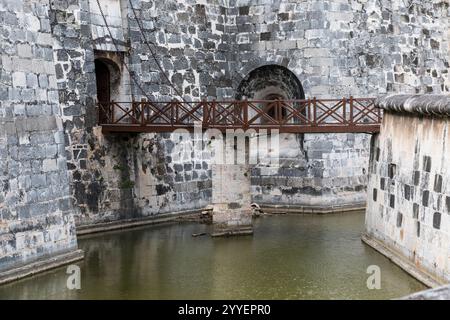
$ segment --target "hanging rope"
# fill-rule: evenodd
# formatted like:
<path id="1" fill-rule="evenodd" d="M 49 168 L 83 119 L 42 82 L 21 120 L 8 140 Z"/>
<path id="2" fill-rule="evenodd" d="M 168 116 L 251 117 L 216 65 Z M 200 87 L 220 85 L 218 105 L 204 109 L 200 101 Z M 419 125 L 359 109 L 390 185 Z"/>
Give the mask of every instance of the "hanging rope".
<path id="1" fill-rule="evenodd" d="M 153 97 L 152 99 L 143 88 L 140 83 L 141 82 L 136 79 L 134 72 L 133 72 L 125 61 L 125 60 L 121 55 L 121 61 L 133 81 L 141 92 L 147 99 L 149 101 L 153 101 Z M 117 52 L 120 52 L 119 46 L 116 41 L 116 40 L 113 36 L 106 18 L 99 0 L 96 0 L 99 10 L 106 28 L 115 48 Z M 175 91 L 183 100 L 184 101 L 183 97 L 179 94 L 164 72 L 163 73 L 165 77 L 168 81 L 170 85 Z M 156 61 L 158 66 L 159 66 L 160 70 L 162 70 L 160 65 L 158 61 Z M 155 60 L 156 58 L 154 54 L 153 54 L 152 54 Z M 131 3 L 130 1 L 130 5 L 132 5 Z M 134 12 L 134 7 L 133 10 Z"/>
<path id="2" fill-rule="evenodd" d="M 178 96 L 184 101 L 184 98 L 170 80 L 165 71 L 158 60 L 156 54 L 149 43 L 149 42 L 145 34 L 142 26 L 140 20 L 137 16 L 136 10 L 133 5 L 132 0 L 128 0 L 131 8 L 133 12 L 134 17 L 137 24 L 142 37 L 152 56 L 157 66 L 161 72 L 164 77 L 173 89 Z"/>

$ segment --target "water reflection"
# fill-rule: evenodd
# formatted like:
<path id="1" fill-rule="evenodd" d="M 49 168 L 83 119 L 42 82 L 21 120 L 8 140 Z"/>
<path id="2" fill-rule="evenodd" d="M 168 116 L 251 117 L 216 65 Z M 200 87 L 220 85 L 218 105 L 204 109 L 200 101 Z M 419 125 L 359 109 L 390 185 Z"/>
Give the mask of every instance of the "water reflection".
<path id="1" fill-rule="evenodd" d="M 81 268 L 83 289 L 71 291 L 66 288 L 66 269 L 62 268 L 0 287 L 0 299 L 379 299 L 399 297 L 425 288 L 382 256 L 361 242 L 360 237 L 364 224 L 364 215 L 360 212 L 334 215 L 310 216 L 268 216 L 255 220 L 255 233 L 253 237 L 219 238 L 201 237 L 193 238 L 191 233 L 208 232 L 208 226 L 189 223 L 153 226 L 90 236 L 79 241 L 80 247 L 85 251 L 86 259 L 78 264 Z M 379 265 L 382 272 L 382 290 L 368 290 L 366 286 L 367 277 L 366 270 L 369 265 Z"/>

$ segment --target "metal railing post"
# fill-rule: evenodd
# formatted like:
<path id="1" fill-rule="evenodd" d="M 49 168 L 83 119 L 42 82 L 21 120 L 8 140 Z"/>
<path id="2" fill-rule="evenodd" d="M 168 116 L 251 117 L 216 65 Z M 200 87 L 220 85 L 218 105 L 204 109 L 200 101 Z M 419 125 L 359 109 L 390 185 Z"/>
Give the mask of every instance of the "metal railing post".
<path id="1" fill-rule="evenodd" d="M 111 112 L 111 123 L 114 124 L 115 122 L 115 114 L 114 110 L 115 104 L 114 100 L 111 100 L 111 103 L 108 109 L 109 109 L 109 112 Z"/>
<path id="2" fill-rule="evenodd" d="M 206 127 L 208 123 L 209 119 L 209 113 L 208 106 L 205 100 L 203 98 L 202 101 L 200 103 L 202 104 L 203 114 L 203 120 L 202 118 L 203 127 Z"/>
<path id="3" fill-rule="evenodd" d="M 174 119 L 175 113 L 174 107 L 171 103 L 170 108 L 170 124 L 173 128 L 175 123 Z"/>
<path id="4" fill-rule="evenodd" d="M 377 109 L 378 118 L 378 122 L 381 126 L 382 120 L 382 116 L 381 112 L 382 113 L 381 109 L 376 107 L 375 103 L 375 99 L 372 100 L 373 105 L 374 106 L 372 107 Z"/>
<path id="5" fill-rule="evenodd" d="M 141 116 L 140 114 L 141 124 L 139 125 L 144 126 L 145 126 L 145 106 L 146 100 L 145 98 L 141 98 Z"/>
<path id="6" fill-rule="evenodd" d="M 176 123 L 180 122 L 179 121 L 179 112 L 178 101 L 176 99 L 172 99 L 172 101 L 170 103 L 170 108 L 173 109 L 176 115 Z"/>
<path id="7" fill-rule="evenodd" d="M 247 130 L 249 127 L 249 125 L 248 120 L 249 122 L 248 115 L 248 100 L 249 99 L 245 98 L 242 104 L 243 120 L 244 129 Z"/>
<path id="8" fill-rule="evenodd" d="M 216 108 L 215 104 L 211 104 L 210 106 L 209 115 L 209 125 L 215 125 L 216 123 Z M 205 105 L 207 105 L 209 103 L 205 100 L 207 99 L 203 99 L 204 106 Z"/>
<path id="9" fill-rule="evenodd" d="M 313 126 L 317 126 L 317 104 L 316 97 L 313 97 L 313 106 L 312 104 L 313 112 Z"/>
<path id="10" fill-rule="evenodd" d="M 101 105 L 100 102 L 98 102 L 96 103 L 97 109 L 97 124 L 100 125 L 101 125 L 100 112 Z"/>
<path id="11" fill-rule="evenodd" d="M 278 124 L 279 125 L 281 125 L 281 117 L 280 100 L 278 99 L 276 99 L 276 104 L 275 108 L 276 112 L 275 117 Z"/>
<path id="12" fill-rule="evenodd" d="M 344 96 L 343 101 L 343 114 L 342 119 L 343 117 L 343 123 L 344 125 L 347 124 L 346 110 L 347 104 L 347 100 Z"/>
<path id="13" fill-rule="evenodd" d="M 353 97 L 354 96 L 350 96 L 350 125 L 353 125 L 354 115 Z"/>
<path id="14" fill-rule="evenodd" d="M 214 110 L 216 110 L 220 107 L 219 106 L 217 102 L 216 99 L 213 99 L 211 103 L 214 108 Z M 205 98 L 205 104 L 208 104 L 208 102 Z M 226 119 L 225 120 L 226 122 Z"/>
<path id="15" fill-rule="evenodd" d="M 307 114 L 306 115 L 307 120 L 310 124 L 312 122 L 311 120 L 312 116 L 311 109 L 311 100 L 312 99 L 308 98 Z"/>
<path id="16" fill-rule="evenodd" d="M 132 108 L 131 114 L 131 118 L 132 124 L 136 124 L 137 120 L 137 114 L 136 105 L 136 101 L 133 99 L 132 98 L 131 105 L 131 110 Z"/>

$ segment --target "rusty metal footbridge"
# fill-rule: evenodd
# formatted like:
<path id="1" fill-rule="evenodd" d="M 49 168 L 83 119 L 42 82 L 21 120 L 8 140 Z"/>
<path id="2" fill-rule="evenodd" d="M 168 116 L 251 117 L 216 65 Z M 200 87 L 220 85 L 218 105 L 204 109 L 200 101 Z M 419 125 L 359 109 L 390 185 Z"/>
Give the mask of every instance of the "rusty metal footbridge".
<path id="1" fill-rule="evenodd" d="M 256 131 L 277 129 L 281 133 L 374 133 L 379 132 L 382 118 L 382 111 L 375 106 L 375 99 L 371 98 L 352 98 L 332 99 L 274 100 L 261 100 L 209 101 L 190 102 L 173 100 L 168 102 L 155 102 L 146 100 L 127 102 L 98 102 L 98 119 L 104 133 L 123 132 L 170 132 L 180 129 L 193 130 L 195 126 L 201 125 L 203 129 L 217 129 L 223 131 L 230 129 L 252 129 Z"/>

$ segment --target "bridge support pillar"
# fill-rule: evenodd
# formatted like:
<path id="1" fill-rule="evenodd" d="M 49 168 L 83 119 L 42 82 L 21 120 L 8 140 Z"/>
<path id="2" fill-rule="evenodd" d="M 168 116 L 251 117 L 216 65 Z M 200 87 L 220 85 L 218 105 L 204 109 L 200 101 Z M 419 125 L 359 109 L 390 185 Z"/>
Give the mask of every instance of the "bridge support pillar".
<path id="1" fill-rule="evenodd" d="M 250 168 L 248 165 L 228 164 L 217 164 L 212 166 L 212 194 L 213 216 L 214 230 L 212 236 L 248 235 L 253 233 L 252 224 L 252 215 L 250 189 Z"/>
<path id="2" fill-rule="evenodd" d="M 211 236 L 249 235 L 253 233 L 252 224 L 251 191 L 251 178 L 250 166 L 248 163 L 249 145 L 245 143 L 235 143 L 233 138 L 227 139 L 224 148 L 225 161 L 212 164 L 212 197 L 214 230 Z"/>

